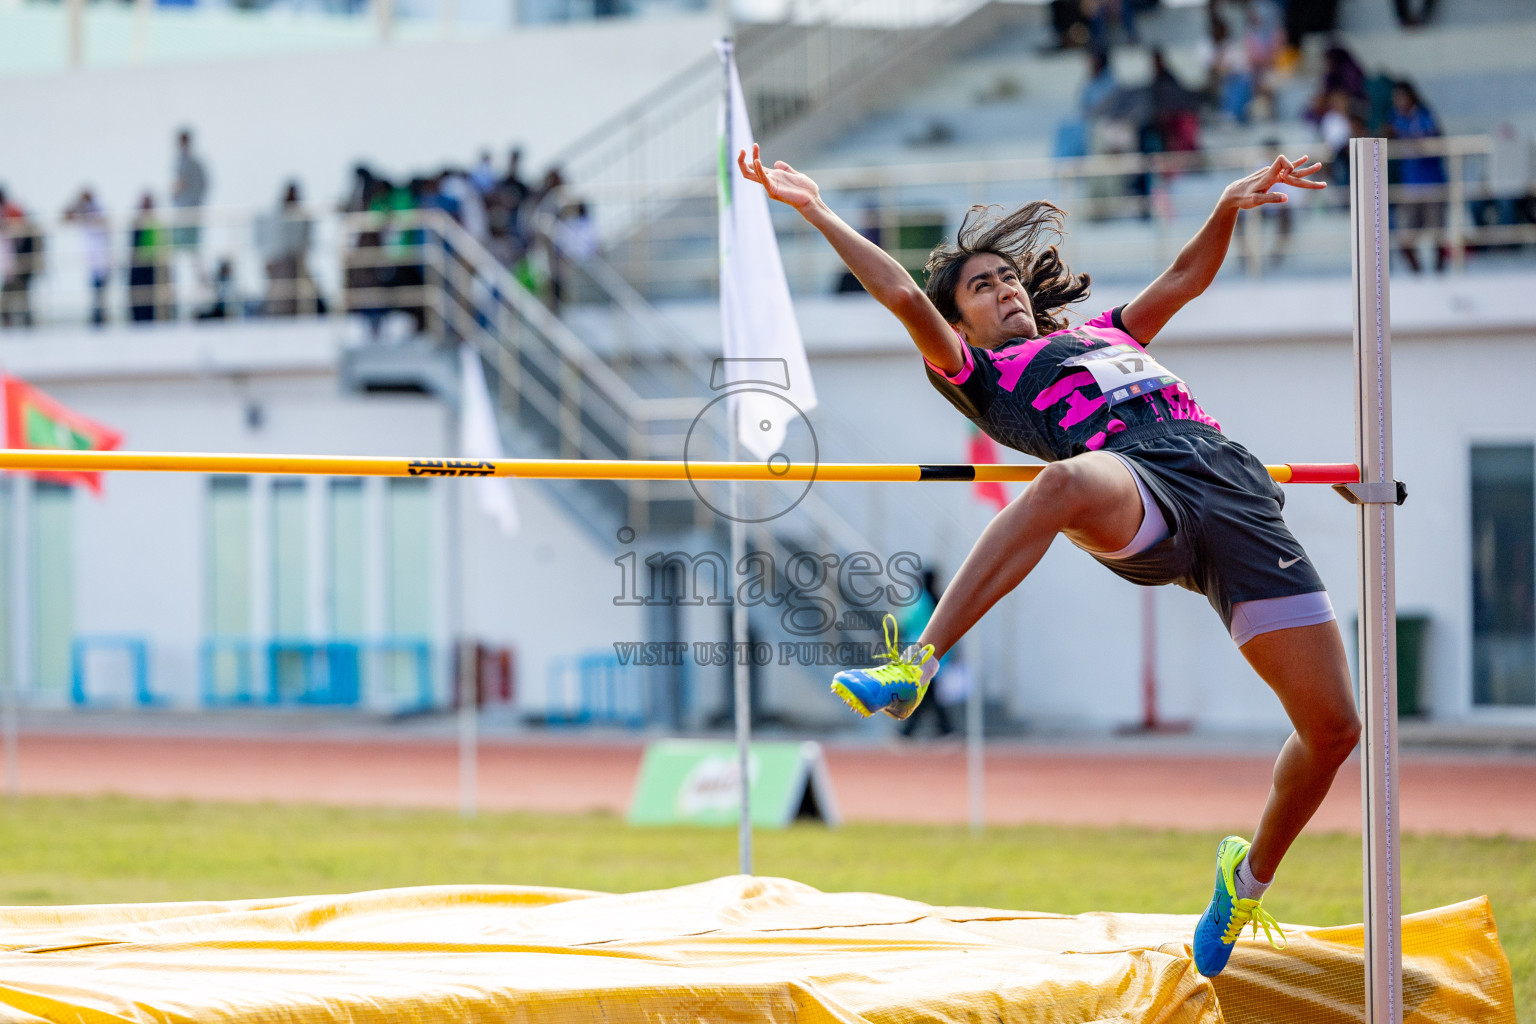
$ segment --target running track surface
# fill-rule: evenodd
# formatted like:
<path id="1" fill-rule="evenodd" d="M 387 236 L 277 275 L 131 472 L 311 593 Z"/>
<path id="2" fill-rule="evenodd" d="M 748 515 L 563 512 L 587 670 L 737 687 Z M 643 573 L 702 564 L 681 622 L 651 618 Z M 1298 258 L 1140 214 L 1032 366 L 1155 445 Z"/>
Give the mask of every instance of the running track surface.
<path id="1" fill-rule="evenodd" d="M 449 739 L 61 734 L 27 732 L 20 742 L 20 791 L 27 794 L 118 794 L 147 798 L 457 808 L 457 749 Z M 989 824 L 1134 825 L 1160 828 L 1251 829 L 1268 790 L 1273 754 L 1247 756 L 1015 747 L 989 749 L 986 761 L 986 816 Z M 479 806 L 486 811 L 624 812 L 641 758 L 641 745 L 498 738 L 481 743 L 479 755 Z M 1400 821 L 1407 831 L 1536 837 L 1536 757 L 1408 755 L 1401 759 Z M 827 754 L 835 795 L 846 820 L 962 824 L 967 816 L 965 760 L 960 746 L 894 748 L 828 747 Z M 1347 763 L 1311 827 L 1317 830 L 1360 831 L 1359 762 Z"/>

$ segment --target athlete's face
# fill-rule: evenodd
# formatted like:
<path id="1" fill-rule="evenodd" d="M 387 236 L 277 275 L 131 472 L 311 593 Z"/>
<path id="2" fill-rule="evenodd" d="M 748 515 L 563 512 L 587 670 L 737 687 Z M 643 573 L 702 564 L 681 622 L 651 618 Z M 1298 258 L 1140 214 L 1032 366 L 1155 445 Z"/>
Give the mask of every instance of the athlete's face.
<path id="1" fill-rule="evenodd" d="M 1033 338 L 1038 334 L 1031 301 L 1012 265 L 1000 255 L 985 253 L 970 257 L 961 269 L 955 300 L 961 317 L 957 326 L 968 343 L 986 349 L 997 348 L 1013 338 Z"/>

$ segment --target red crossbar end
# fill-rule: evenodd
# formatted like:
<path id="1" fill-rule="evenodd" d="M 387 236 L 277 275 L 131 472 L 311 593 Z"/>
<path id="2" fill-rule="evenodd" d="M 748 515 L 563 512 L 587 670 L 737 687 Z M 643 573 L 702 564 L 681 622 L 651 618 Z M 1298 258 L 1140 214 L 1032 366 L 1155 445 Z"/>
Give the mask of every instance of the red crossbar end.
<path id="1" fill-rule="evenodd" d="M 1351 463 L 1321 463 L 1319 464 L 1289 464 L 1291 475 L 1290 483 L 1332 484 L 1360 482 L 1359 467 Z"/>

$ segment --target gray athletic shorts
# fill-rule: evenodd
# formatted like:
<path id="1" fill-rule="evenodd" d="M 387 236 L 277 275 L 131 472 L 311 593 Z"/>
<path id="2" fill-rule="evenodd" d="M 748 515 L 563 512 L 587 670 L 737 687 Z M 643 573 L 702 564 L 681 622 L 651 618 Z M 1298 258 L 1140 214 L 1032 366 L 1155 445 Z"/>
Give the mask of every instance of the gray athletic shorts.
<path id="1" fill-rule="evenodd" d="M 1090 554 L 1116 574 L 1138 585 L 1175 584 L 1206 596 L 1239 646 L 1260 632 L 1333 620 L 1322 579 L 1283 521 L 1284 492 L 1254 455 L 1212 428 L 1189 420 L 1140 426 L 1111 436 L 1105 448 L 1128 463 L 1162 514 L 1168 533 L 1141 551 L 1134 540 L 1128 551 Z"/>

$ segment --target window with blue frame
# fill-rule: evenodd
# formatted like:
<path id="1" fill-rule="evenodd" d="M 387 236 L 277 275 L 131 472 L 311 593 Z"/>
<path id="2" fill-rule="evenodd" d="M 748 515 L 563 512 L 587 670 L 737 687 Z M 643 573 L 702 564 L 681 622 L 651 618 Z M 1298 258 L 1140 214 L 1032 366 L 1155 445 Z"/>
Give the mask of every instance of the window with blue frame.
<path id="1" fill-rule="evenodd" d="M 204 697 L 208 702 L 219 703 L 254 700 L 256 666 L 251 648 L 252 616 L 251 488 L 249 478 L 240 476 L 216 476 L 208 480 L 207 529 L 206 630 L 203 675 Z"/>
<path id="2" fill-rule="evenodd" d="M 39 695 L 64 695 L 70 690 L 72 683 L 72 645 L 74 634 L 74 518 L 73 489 L 69 486 L 39 481 L 35 486 L 32 507 L 31 549 L 33 560 L 31 579 L 32 583 L 35 684 Z"/>
<path id="3" fill-rule="evenodd" d="M 364 483 L 358 478 L 337 478 L 328 481 L 327 529 L 329 534 L 327 583 L 328 623 L 332 635 L 356 641 L 367 633 L 366 562 L 366 528 Z"/>
<path id="4" fill-rule="evenodd" d="M 399 478 L 387 480 L 385 513 L 387 630 L 393 643 L 408 640 L 424 640 L 433 634 L 433 523 L 432 490 L 427 480 Z M 426 681 L 421 678 L 421 659 L 407 649 L 398 649 L 385 652 L 385 692 L 393 702 L 406 702 L 416 699 Z"/>
<path id="5" fill-rule="evenodd" d="M 302 479 L 279 479 L 272 482 L 270 508 L 271 627 L 273 643 L 270 653 L 270 698 L 285 703 L 302 699 L 309 689 L 310 658 L 306 642 L 309 636 L 308 575 L 310 561 L 306 482 Z"/>
<path id="6" fill-rule="evenodd" d="M 1475 445 L 1471 452 L 1471 497 L 1473 621 L 1473 704 L 1481 706 L 1536 706 L 1536 445 Z"/>

